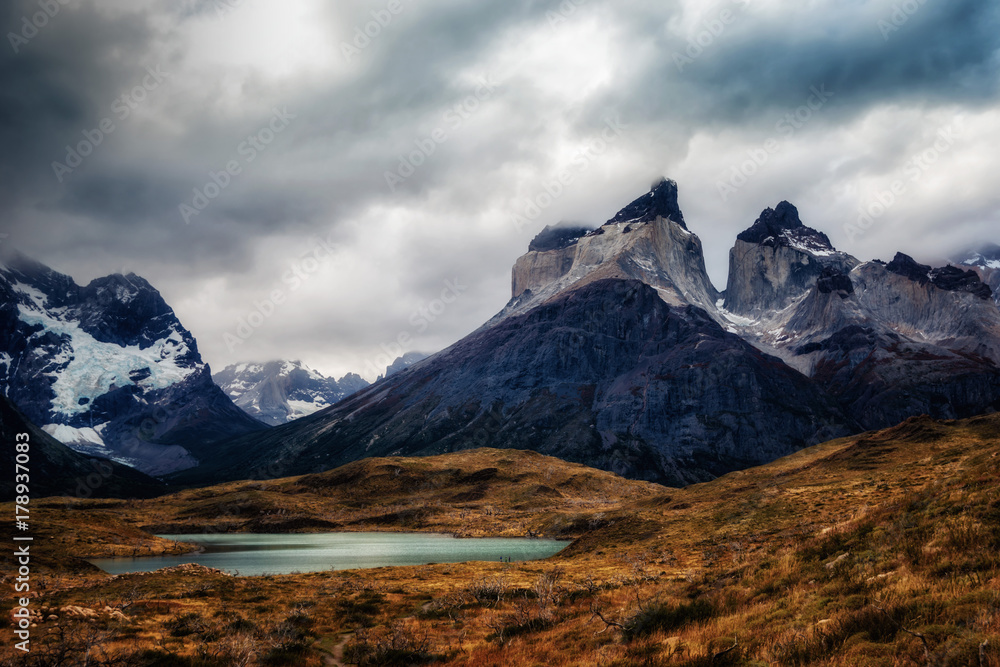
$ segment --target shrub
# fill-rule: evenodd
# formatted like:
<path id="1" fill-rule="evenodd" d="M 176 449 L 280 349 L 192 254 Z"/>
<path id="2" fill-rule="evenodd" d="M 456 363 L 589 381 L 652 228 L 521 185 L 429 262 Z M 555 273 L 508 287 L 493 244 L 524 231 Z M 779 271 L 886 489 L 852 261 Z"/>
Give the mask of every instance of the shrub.
<path id="1" fill-rule="evenodd" d="M 207 629 L 207 625 L 199 613 L 191 612 L 185 614 L 173 617 L 164 624 L 165 628 L 169 631 L 172 636 L 179 637 L 202 633 Z"/>
<path id="2" fill-rule="evenodd" d="M 675 606 L 668 604 L 658 603 L 650 605 L 641 609 L 624 623 L 623 635 L 628 640 L 651 634 L 658 631 L 671 631 L 693 623 L 704 621 L 713 618 L 716 614 L 716 607 L 705 599 L 699 599 L 689 603 L 683 603 Z"/>
<path id="3" fill-rule="evenodd" d="M 411 665 L 434 661 L 435 656 L 430 653 L 430 641 L 426 631 L 419 635 L 407 629 L 397 621 L 389 628 L 380 628 L 376 630 L 360 630 L 356 633 L 354 642 L 346 647 L 345 659 L 362 667 L 375 666 Z"/>

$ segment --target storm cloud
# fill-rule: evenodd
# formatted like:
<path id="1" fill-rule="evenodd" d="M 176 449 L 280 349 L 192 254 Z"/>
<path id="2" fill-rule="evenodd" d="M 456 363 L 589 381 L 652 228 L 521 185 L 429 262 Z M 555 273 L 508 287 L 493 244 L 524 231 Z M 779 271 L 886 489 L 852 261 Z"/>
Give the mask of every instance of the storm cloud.
<path id="1" fill-rule="evenodd" d="M 968 0 L 816 0 L 805 3 L 751 0 L 657 2 L 634 0 L 377 1 L 272 3 L 261 0 L 140 1 L 16 0 L 0 9 L 6 39 L 0 50 L 0 200 L 3 242 L 83 282 L 115 271 L 140 273 L 157 287 L 198 339 L 202 355 L 217 369 L 233 361 L 296 358 L 333 375 L 373 368 L 397 351 L 441 349 L 482 324 L 509 299 L 511 264 L 543 226 L 565 219 L 599 225 L 664 174 L 678 181 L 687 224 L 703 239 L 712 279 L 723 288 L 732 240 L 765 208 L 785 198 L 797 205 L 806 223 L 828 233 L 836 246 L 863 259 L 888 258 L 898 249 L 932 264 L 967 246 L 1000 241 L 1000 194 L 995 187 L 1000 139 L 1000 6 Z"/>

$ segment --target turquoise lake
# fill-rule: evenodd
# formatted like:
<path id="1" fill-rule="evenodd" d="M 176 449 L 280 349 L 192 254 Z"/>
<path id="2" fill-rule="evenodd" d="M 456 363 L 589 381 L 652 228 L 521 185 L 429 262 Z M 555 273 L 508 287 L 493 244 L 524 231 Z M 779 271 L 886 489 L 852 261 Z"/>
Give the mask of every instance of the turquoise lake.
<path id="1" fill-rule="evenodd" d="M 560 552 L 569 542 L 563 541 L 521 538 L 455 538 L 449 535 L 417 533 L 350 532 L 318 534 L 209 534 L 159 535 L 167 539 L 198 544 L 202 552 L 175 556 L 91 559 L 91 563 L 111 574 L 152 571 L 185 563 L 194 563 L 223 570 L 232 574 L 249 575 L 301 573 L 331 570 L 353 569 L 475 561 L 498 561 L 509 558 L 512 562 L 546 558 Z"/>

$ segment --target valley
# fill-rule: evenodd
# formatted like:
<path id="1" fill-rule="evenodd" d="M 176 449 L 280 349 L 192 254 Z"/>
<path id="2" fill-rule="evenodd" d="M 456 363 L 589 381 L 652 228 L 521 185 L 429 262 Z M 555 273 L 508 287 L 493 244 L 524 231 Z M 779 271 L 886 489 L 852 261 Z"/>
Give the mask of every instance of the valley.
<path id="1" fill-rule="evenodd" d="M 94 664 L 115 664 L 122 656 L 144 654 L 143 664 L 225 665 L 252 658 L 271 664 L 414 664 L 690 665 L 711 664 L 999 664 L 1000 618 L 1000 418 L 990 416 L 955 422 L 915 418 L 893 428 L 823 443 L 774 462 L 680 489 L 635 482 L 520 450 L 479 450 L 419 459 L 370 459 L 317 475 L 188 491 L 148 501 L 40 501 L 36 522 L 45 528 L 44 588 L 32 604 L 46 612 L 36 626 L 40 656 L 90 642 Z M 200 567 L 111 577 L 73 559 L 109 553 L 160 553 L 181 548 L 152 538 L 146 530 L 195 528 L 232 531 L 421 530 L 469 535 L 540 534 L 574 539 L 568 548 L 549 560 L 509 564 L 488 562 L 236 578 Z"/>

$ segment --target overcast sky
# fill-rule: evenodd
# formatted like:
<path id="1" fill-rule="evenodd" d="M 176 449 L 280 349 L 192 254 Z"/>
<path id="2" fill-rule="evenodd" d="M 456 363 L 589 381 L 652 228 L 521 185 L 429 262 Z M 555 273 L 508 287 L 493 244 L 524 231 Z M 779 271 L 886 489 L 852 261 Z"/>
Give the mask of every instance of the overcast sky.
<path id="1" fill-rule="evenodd" d="M 83 282 L 109 273 L 134 271 L 154 283 L 196 337 L 205 360 L 217 370 L 235 361 L 295 358 L 332 375 L 356 370 L 370 378 L 403 336 L 405 350 L 437 351 L 471 331 L 503 307 L 510 295 L 510 267 L 541 227 L 564 220 L 601 224 L 663 174 L 677 180 L 687 225 L 702 238 L 712 279 L 723 289 L 733 237 L 783 198 L 797 204 L 804 222 L 827 233 L 836 246 L 863 259 L 890 258 L 897 249 L 932 262 L 969 243 L 1000 242 L 1000 103 L 1000 8 L 983 0 L 683 0 L 373 0 L 93 0 L 15 0 L 0 8 L 6 43 L 0 46 L 0 240 Z"/>

